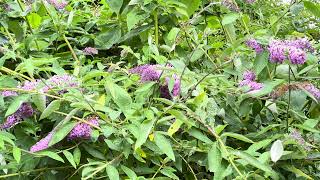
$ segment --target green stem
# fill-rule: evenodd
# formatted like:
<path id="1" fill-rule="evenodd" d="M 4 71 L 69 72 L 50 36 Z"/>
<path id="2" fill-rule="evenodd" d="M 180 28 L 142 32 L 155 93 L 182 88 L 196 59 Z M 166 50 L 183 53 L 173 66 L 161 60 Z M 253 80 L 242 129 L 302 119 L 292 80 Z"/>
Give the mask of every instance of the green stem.
<path id="1" fill-rule="evenodd" d="M 289 131 L 289 112 L 291 100 L 291 85 L 290 87 L 291 81 L 291 76 L 290 78 L 291 74 L 291 68 L 289 64 L 288 77 L 288 88 L 289 86 L 288 91 L 288 103 L 287 110 L 286 114 L 287 112 L 286 125 L 286 130 L 288 134 Z"/>
<path id="2" fill-rule="evenodd" d="M 155 43 L 158 48 L 159 42 L 159 31 L 158 16 L 158 10 L 156 9 L 154 13 L 154 19 L 155 33 Z"/>
<path id="3" fill-rule="evenodd" d="M 1 68 L 0 66 L 0 70 L 6 72 L 7 74 L 18 75 L 25 79 L 29 80 L 29 81 L 33 80 L 33 79 L 20 73 L 14 71 L 10 69 L 3 66 Z"/>

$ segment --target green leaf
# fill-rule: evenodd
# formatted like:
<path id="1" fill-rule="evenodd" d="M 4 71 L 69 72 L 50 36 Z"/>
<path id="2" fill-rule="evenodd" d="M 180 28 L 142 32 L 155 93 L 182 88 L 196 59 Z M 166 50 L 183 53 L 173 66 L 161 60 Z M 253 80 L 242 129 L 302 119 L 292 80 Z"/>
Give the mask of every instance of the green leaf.
<path id="1" fill-rule="evenodd" d="M 212 29 L 216 29 L 221 28 L 221 24 L 219 18 L 216 16 L 209 16 L 207 22 L 208 20 L 208 27 Z"/>
<path id="2" fill-rule="evenodd" d="M 221 164 L 222 158 L 221 153 L 218 147 L 217 142 L 214 142 L 211 148 L 208 153 L 208 168 L 210 172 L 217 172 L 220 168 L 221 170 Z"/>
<path id="3" fill-rule="evenodd" d="M 200 48 L 199 48 L 195 50 L 193 54 L 192 52 L 192 56 L 190 57 L 190 61 L 193 62 L 197 61 L 199 59 L 204 55 L 204 51 Z"/>
<path id="4" fill-rule="evenodd" d="M 246 150 L 247 153 L 252 154 L 258 150 L 262 148 L 264 148 L 268 146 L 272 141 L 272 139 L 267 139 L 260 141 L 253 144 Z"/>
<path id="5" fill-rule="evenodd" d="M 59 100 L 56 100 L 52 101 L 42 113 L 40 117 L 40 120 L 46 118 L 50 115 L 55 111 L 59 109 L 60 107 L 61 101 Z"/>
<path id="6" fill-rule="evenodd" d="M 30 13 L 27 17 L 28 20 L 32 28 L 37 29 L 40 25 L 42 21 L 42 17 L 36 13 Z"/>
<path id="7" fill-rule="evenodd" d="M 135 150 L 136 150 L 141 147 L 141 145 L 145 143 L 152 129 L 156 119 L 152 119 L 154 120 L 147 120 L 143 121 L 143 122 L 140 126 L 140 133 L 135 144 Z"/>
<path id="8" fill-rule="evenodd" d="M 179 177 L 177 176 L 172 172 L 176 171 L 172 168 L 170 167 L 165 167 L 161 169 L 160 172 L 171 179 L 179 180 Z"/>
<path id="9" fill-rule="evenodd" d="M 132 101 L 131 97 L 127 92 L 127 91 L 110 80 L 108 80 L 105 85 L 106 89 L 108 90 L 114 102 L 118 105 L 120 109 L 124 112 L 128 111 L 131 107 Z"/>
<path id="10" fill-rule="evenodd" d="M 165 136 L 158 132 L 155 132 L 155 134 L 154 139 L 156 144 L 160 149 L 160 150 L 168 156 L 171 160 L 175 161 L 174 151 L 173 153 L 172 147 L 170 142 Z"/>
<path id="11" fill-rule="evenodd" d="M 233 154 L 238 157 L 244 160 L 251 165 L 268 173 L 273 173 L 273 170 L 268 166 L 260 162 L 255 158 L 247 153 L 240 151 L 231 151 L 232 153 Z"/>
<path id="12" fill-rule="evenodd" d="M 88 153 L 94 157 L 98 158 L 99 159 L 105 160 L 105 158 L 104 154 L 99 151 L 99 150 L 93 148 L 93 147 L 86 145 L 82 145 Z"/>
<path id="13" fill-rule="evenodd" d="M 254 143 L 253 141 L 246 137 L 240 134 L 238 134 L 230 132 L 226 132 L 222 134 L 221 137 L 228 136 L 228 137 L 232 137 L 239 140 L 250 143 Z"/>
<path id="14" fill-rule="evenodd" d="M 69 122 L 67 123 L 58 129 L 54 132 L 51 139 L 49 143 L 49 146 L 51 146 L 59 142 L 67 136 L 68 134 L 74 127 L 77 123 L 78 122 Z"/>
<path id="15" fill-rule="evenodd" d="M 298 169 L 292 165 L 285 165 L 281 166 L 281 167 L 288 171 L 292 172 L 293 173 L 298 177 L 301 176 L 299 177 L 304 177 L 308 179 L 312 180 L 313 178 L 306 174 L 302 171 L 299 169 Z"/>
<path id="16" fill-rule="evenodd" d="M 32 100 L 33 102 L 36 106 L 39 111 L 43 112 L 46 108 L 46 96 L 41 94 L 36 94 L 32 95 Z"/>
<path id="17" fill-rule="evenodd" d="M 261 90 L 257 90 L 259 91 L 252 93 L 247 94 L 250 95 L 254 97 L 260 97 L 268 94 L 272 92 L 274 89 L 276 87 L 284 82 L 284 80 L 276 79 L 278 80 L 264 82 L 263 88 Z"/>
<path id="18" fill-rule="evenodd" d="M 20 162 L 21 156 L 21 149 L 15 146 L 14 145 L 12 152 L 13 150 L 13 156 L 14 158 L 17 162 L 18 164 Z"/>
<path id="19" fill-rule="evenodd" d="M 313 3 L 313 2 L 308 1 L 304 1 L 304 7 L 314 15 L 319 18 L 320 18 L 320 5 L 318 4 Z"/>
<path id="20" fill-rule="evenodd" d="M 147 18 L 147 14 L 146 14 L 142 11 L 137 10 L 139 9 L 134 8 L 134 9 L 130 11 L 127 15 L 127 23 L 128 31 L 132 31 L 130 30 L 133 29 L 138 23 Z"/>
<path id="21" fill-rule="evenodd" d="M 120 179 L 118 171 L 114 166 L 110 165 L 109 164 L 106 168 L 106 171 L 108 176 L 110 180 L 118 180 Z"/>
<path id="22" fill-rule="evenodd" d="M 114 44 L 118 43 L 121 37 L 121 29 L 117 26 L 113 27 L 109 27 L 111 28 L 106 31 L 104 31 L 98 34 L 96 38 L 94 39 L 95 43 L 98 48 L 107 49 L 111 48 Z"/>
<path id="23" fill-rule="evenodd" d="M 77 147 L 76 147 L 73 152 L 73 156 L 74 162 L 77 164 L 75 165 L 79 165 L 81 158 L 81 152 L 79 148 Z"/>
<path id="24" fill-rule="evenodd" d="M 271 147 L 270 152 L 271 159 L 273 162 L 277 162 L 281 157 L 283 154 L 284 150 L 281 140 L 278 140 L 274 142 Z"/>
<path id="25" fill-rule="evenodd" d="M 5 114 L 5 118 L 6 117 L 16 112 L 22 104 L 23 103 L 29 98 L 29 95 L 23 95 L 15 97 L 11 104 L 9 106 Z"/>
<path id="26" fill-rule="evenodd" d="M 301 129 L 315 133 L 318 133 L 319 135 L 320 131 L 316 129 L 305 125 L 297 124 L 293 124 L 293 126 L 298 127 L 300 129 Z"/>
<path id="27" fill-rule="evenodd" d="M 187 0 L 180 0 L 180 2 L 181 2 L 187 7 L 186 11 L 187 9 L 187 13 L 189 17 L 200 7 L 201 3 L 201 1 L 199 0 L 191 0 L 193 1 Z"/>
<path id="28" fill-rule="evenodd" d="M 225 25 L 233 23 L 239 18 L 239 14 L 235 13 L 228 13 L 230 14 L 226 14 L 222 19 L 222 25 Z"/>
<path id="29" fill-rule="evenodd" d="M 193 128 L 191 128 L 188 132 L 190 135 L 206 143 L 210 143 L 209 144 L 213 143 L 207 136 L 197 129 Z"/>
<path id="30" fill-rule="evenodd" d="M 268 64 L 269 60 L 268 62 L 268 56 L 266 52 L 264 52 L 260 54 L 257 54 L 256 58 L 254 62 L 254 70 L 257 75 L 259 75 L 262 71 Z"/>
<path id="31" fill-rule="evenodd" d="M 70 151 L 64 150 L 63 149 L 63 153 L 67 159 L 76 170 L 76 164 L 74 160 L 74 158 L 72 154 L 73 153 L 68 152 Z"/>
<path id="32" fill-rule="evenodd" d="M 121 8 L 123 3 L 123 0 L 106 0 L 106 1 L 110 8 L 112 12 L 116 12 L 115 13 L 119 14 Z"/>
<path id="33" fill-rule="evenodd" d="M 57 153 L 50 151 L 42 151 L 40 152 L 35 153 L 38 155 L 45 156 L 46 156 L 58 161 L 60 161 L 64 163 L 64 161 Z"/>
<path id="34" fill-rule="evenodd" d="M 121 168 L 130 179 L 136 179 L 137 177 L 136 173 L 134 171 L 127 167 L 123 165 L 121 165 Z"/>

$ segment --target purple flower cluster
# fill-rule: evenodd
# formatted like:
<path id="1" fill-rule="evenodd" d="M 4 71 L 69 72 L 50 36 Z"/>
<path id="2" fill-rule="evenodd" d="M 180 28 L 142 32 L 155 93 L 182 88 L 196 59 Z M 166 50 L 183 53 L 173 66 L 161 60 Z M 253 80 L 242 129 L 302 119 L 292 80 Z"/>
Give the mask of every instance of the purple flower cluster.
<path id="1" fill-rule="evenodd" d="M 320 90 L 313 85 L 311 84 L 307 84 L 309 85 L 304 86 L 305 90 L 306 90 L 310 93 L 319 101 L 320 101 Z"/>
<path id="2" fill-rule="evenodd" d="M 67 88 L 78 87 L 80 86 L 79 83 L 75 77 L 67 74 L 63 74 L 65 75 L 55 75 L 48 79 L 45 86 L 42 89 L 43 92 L 47 92 L 51 89 L 55 88 L 62 89 L 66 90 Z"/>
<path id="3" fill-rule="evenodd" d="M 160 91 L 161 97 L 168 99 L 171 99 L 173 95 L 174 96 L 179 96 L 180 92 L 180 88 L 181 84 L 180 79 L 175 73 L 172 77 L 166 77 L 166 81 L 164 85 L 160 86 Z M 171 79 L 175 80 L 174 81 L 174 83 L 172 91 L 172 96 L 170 93 L 169 89 L 169 85 L 168 85 Z"/>
<path id="4" fill-rule="evenodd" d="M 275 63 L 283 63 L 283 62 L 286 58 L 286 53 L 285 55 L 286 50 L 286 46 L 282 41 L 276 40 L 274 40 L 269 43 L 269 47 L 268 49 L 270 54 L 269 57 L 270 62 Z"/>
<path id="5" fill-rule="evenodd" d="M 222 0 L 221 4 L 225 6 L 232 11 L 239 12 L 240 10 L 238 6 L 231 0 Z"/>
<path id="6" fill-rule="evenodd" d="M 49 4 L 50 4 L 56 8 L 57 10 L 61 10 L 65 8 L 65 5 L 66 7 L 68 3 L 66 1 L 62 0 L 61 1 L 57 0 L 47 0 Z"/>
<path id="7" fill-rule="evenodd" d="M 47 136 L 43 138 L 30 148 L 30 152 L 35 152 L 43 150 L 48 148 L 49 142 L 50 142 L 52 138 L 53 132 L 50 132 Z"/>
<path id="8" fill-rule="evenodd" d="M 311 51 L 309 52 L 313 52 L 314 50 L 314 49 L 311 44 L 309 40 L 306 38 L 297 38 L 299 39 L 290 40 L 285 42 L 290 46 L 294 46 L 293 47 L 301 49 Z"/>
<path id="9" fill-rule="evenodd" d="M 276 63 L 283 63 L 284 59 L 289 59 L 292 64 L 304 64 L 306 60 L 306 51 L 311 51 L 312 53 L 313 49 L 310 42 L 305 38 L 300 38 L 298 39 L 280 41 L 282 40 L 274 40 L 269 43 L 269 47 L 268 49 L 270 54 L 269 59 L 271 62 Z"/>
<path id="10" fill-rule="evenodd" d="M 33 81 L 26 81 L 22 84 L 24 85 L 18 85 L 17 88 L 27 91 L 31 91 L 35 90 L 41 81 L 39 80 L 35 80 Z"/>
<path id="11" fill-rule="evenodd" d="M 255 50 L 257 54 L 262 53 L 264 49 L 262 47 L 255 39 L 250 39 L 246 41 L 246 45 L 250 47 Z"/>
<path id="12" fill-rule="evenodd" d="M 248 70 L 244 72 L 243 79 L 239 84 L 240 87 L 246 86 L 250 88 L 249 91 L 254 91 L 259 90 L 264 86 L 262 85 L 264 84 L 255 82 L 255 80 L 256 76 L 254 72 L 250 71 L 249 72 Z"/>
<path id="13" fill-rule="evenodd" d="M 68 140 L 83 139 L 90 139 L 92 131 L 92 127 L 88 124 L 84 123 L 81 122 L 76 125 L 67 136 Z M 94 116 L 87 118 L 87 121 L 92 124 L 96 126 L 99 126 L 98 117 Z"/>
<path id="14" fill-rule="evenodd" d="M 96 48 L 90 47 L 86 47 L 86 48 L 82 50 L 85 55 L 94 55 L 98 54 L 98 50 Z"/>
<path id="15" fill-rule="evenodd" d="M 6 121 L 2 124 L 0 125 L 0 129 L 7 129 L 11 128 L 22 121 L 23 121 L 23 119 L 30 117 L 34 114 L 34 110 L 31 105 L 27 103 L 23 103 L 15 113 L 7 117 Z"/>
<path id="16" fill-rule="evenodd" d="M 289 60 L 290 60 L 292 64 L 304 64 L 304 63 L 306 60 L 306 53 L 301 49 L 296 48 L 294 47 L 290 47 L 289 50 L 288 54 Z"/>
<path id="17" fill-rule="evenodd" d="M 141 82 L 154 81 L 158 81 L 163 71 L 160 68 L 162 67 L 159 65 L 147 65 L 149 64 L 145 65 L 138 66 L 129 70 L 130 73 L 139 74 L 141 78 Z M 181 84 L 180 78 L 175 74 L 173 74 L 172 77 L 168 77 L 165 78 L 165 82 L 164 84 L 160 86 L 160 91 L 161 97 L 169 99 L 173 98 L 171 97 L 173 96 L 179 96 L 180 92 L 180 88 Z M 168 86 L 171 79 L 172 78 L 174 79 L 174 84 L 173 89 L 171 93 L 169 92 L 169 88 Z M 168 67 L 172 68 L 172 66 L 168 65 Z"/>
<path id="18" fill-rule="evenodd" d="M 254 72 L 247 70 L 246 70 L 243 75 L 243 79 L 246 80 L 254 81 L 256 78 L 256 74 Z"/>
<path id="19" fill-rule="evenodd" d="M 3 97 L 17 96 L 18 95 L 17 92 L 13 91 L 5 90 L 6 91 L 2 91 L 1 94 Z"/>
<path id="20" fill-rule="evenodd" d="M 305 150 L 309 151 L 310 150 L 311 150 L 310 146 L 306 145 L 306 142 L 302 136 L 300 132 L 299 132 L 295 129 L 290 133 L 290 137 L 294 139 L 294 140 L 298 142 L 298 144 L 299 144 L 305 148 Z"/>

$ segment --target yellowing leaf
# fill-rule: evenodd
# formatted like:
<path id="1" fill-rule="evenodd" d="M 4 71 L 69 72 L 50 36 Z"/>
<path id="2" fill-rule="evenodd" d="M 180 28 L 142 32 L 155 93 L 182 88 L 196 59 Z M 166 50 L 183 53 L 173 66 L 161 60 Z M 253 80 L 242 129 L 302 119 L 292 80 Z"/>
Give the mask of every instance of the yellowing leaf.
<path id="1" fill-rule="evenodd" d="M 105 105 L 105 96 L 106 98 L 105 94 L 103 94 L 99 97 L 98 102 L 100 105 Z"/>
<path id="2" fill-rule="evenodd" d="M 170 127 L 167 132 L 168 132 L 168 135 L 171 136 L 178 131 L 181 126 L 183 123 L 181 120 L 177 119 L 176 120 Z"/>

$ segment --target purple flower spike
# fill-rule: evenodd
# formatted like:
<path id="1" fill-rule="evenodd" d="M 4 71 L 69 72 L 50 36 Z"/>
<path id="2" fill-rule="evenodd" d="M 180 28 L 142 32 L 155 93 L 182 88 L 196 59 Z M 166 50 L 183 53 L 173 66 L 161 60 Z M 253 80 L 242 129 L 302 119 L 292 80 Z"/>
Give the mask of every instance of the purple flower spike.
<path id="1" fill-rule="evenodd" d="M 36 89 L 40 82 L 40 80 L 36 80 L 32 81 L 25 81 L 22 86 L 20 85 L 16 87 L 26 91 L 32 91 Z"/>
<path id="2" fill-rule="evenodd" d="M 306 38 L 298 38 L 298 39 L 286 41 L 286 44 L 287 42 L 288 46 L 292 46 L 303 50 L 309 50 L 311 52 L 315 51 L 314 50 L 314 49 L 311 44 L 309 40 Z"/>
<path id="3" fill-rule="evenodd" d="M 68 135 L 67 139 L 69 140 L 82 139 L 90 139 L 92 131 L 92 127 L 88 124 L 84 123 L 78 123 L 71 131 Z M 96 126 L 99 126 L 98 119 L 98 117 L 94 117 L 96 116 L 87 118 L 87 121 L 92 124 Z"/>
<path id="4" fill-rule="evenodd" d="M 23 103 L 15 114 L 21 118 L 26 118 L 30 117 L 34 114 L 34 110 L 31 105 L 27 103 Z"/>
<path id="5" fill-rule="evenodd" d="M 6 91 L 2 91 L 1 94 L 3 97 L 17 96 L 18 95 L 17 92 L 13 91 L 5 90 Z"/>
<path id="6" fill-rule="evenodd" d="M 39 141 L 34 145 L 30 148 L 30 152 L 37 152 L 48 148 L 49 143 L 51 140 L 53 133 L 54 132 L 50 132 L 48 135 Z"/>
<path id="7" fill-rule="evenodd" d="M 56 88 L 65 90 L 66 88 L 70 88 L 79 87 L 80 85 L 76 78 L 73 76 L 66 74 L 62 75 L 55 75 L 48 79 L 47 83 L 46 84 L 42 89 L 43 92 L 47 92 L 51 89 Z"/>
<path id="8" fill-rule="evenodd" d="M 85 47 L 87 48 L 83 49 L 83 53 L 86 55 L 94 55 L 98 54 L 98 50 L 96 48 L 90 47 Z"/>
<path id="9" fill-rule="evenodd" d="M 247 70 L 246 70 L 243 75 L 243 79 L 246 80 L 254 81 L 256 78 L 256 74 L 254 72 Z"/>
<path id="10" fill-rule="evenodd" d="M 0 130 L 3 129 L 9 129 L 11 128 L 20 122 L 22 119 L 18 116 L 14 114 L 9 116 L 8 116 L 6 120 L 3 124 L 0 125 Z"/>
<path id="11" fill-rule="evenodd" d="M 254 39 L 250 39 L 246 41 L 246 45 L 250 47 L 255 50 L 257 54 L 264 52 L 263 51 L 263 49 L 261 45 Z"/>
<path id="12" fill-rule="evenodd" d="M 141 77 L 141 82 L 154 81 L 158 80 L 160 77 L 162 70 L 157 69 L 161 66 L 155 65 L 142 65 L 129 70 L 130 73 L 139 74 Z"/>
<path id="13" fill-rule="evenodd" d="M 17 124 L 23 121 L 24 118 L 27 118 L 33 115 L 34 111 L 31 105 L 27 103 L 23 103 L 15 113 L 7 117 L 6 121 L 1 125 L 0 124 L 0 129 L 8 129 L 13 127 Z"/>
<path id="14" fill-rule="evenodd" d="M 301 49 L 296 48 L 294 47 L 290 47 L 289 52 L 289 60 L 290 60 L 292 64 L 304 64 L 306 60 L 306 53 Z"/>
<path id="15" fill-rule="evenodd" d="M 250 87 L 250 91 L 260 90 L 263 86 L 263 84 L 262 83 L 258 83 L 253 81 L 254 82 L 251 82 L 247 85 Z"/>
<path id="16" fill-rule="evenodd" d="M 275 40 L 270 43 L 269 42 L 269 47 L 268 49 L 270 54 L 269 58 L 270 62 L 277 63 L 284 63 L 282 62 L 286 59 L 286 55 L 285 54 L 287 46 L 282 42 L 278 40 Z"/>
<path id="17" fill-rule="evenodd" d="M 170 79 L 171 81 L 170 77 L 166 77 L 166 83 L 164 85 L 160 86 L 160 93 L 162 98 L 171 99 L 172 99 L 171 95 L 172 93 L 172 96 L 179 96 L 180 94 L 180 90 L 181 82 L 179 77 L 175 74 L 174 74 L 172 78 L 174 78 L 174 85 L 171 93 L 170 95 L 168 84 L 169 86 Z"/>
<path id="18" fill-rule="evenodd" d="M 320 90 L 313 85 L 312 84 L 308 84 L 310 85 L 307 85 L 304 87 L 305 89 L 306 90 L 310 93 L 319 101 L 320 101 Z"/>

